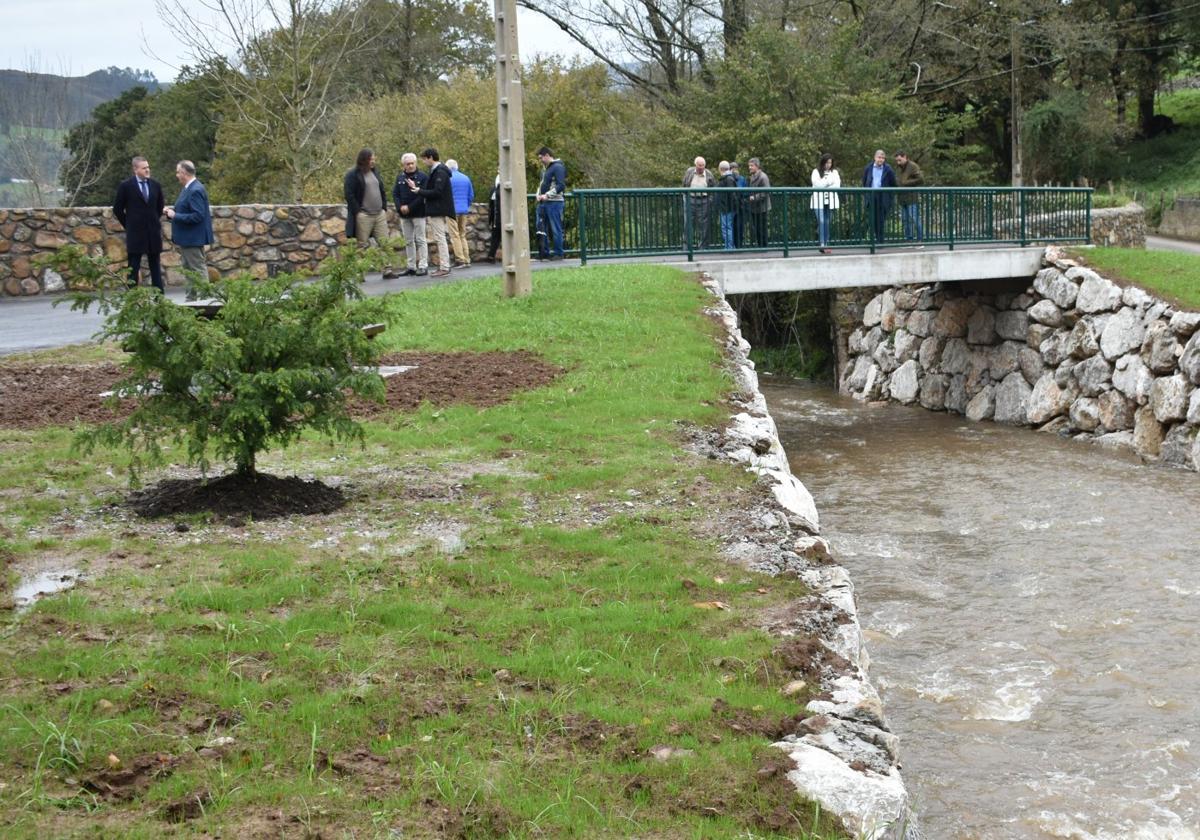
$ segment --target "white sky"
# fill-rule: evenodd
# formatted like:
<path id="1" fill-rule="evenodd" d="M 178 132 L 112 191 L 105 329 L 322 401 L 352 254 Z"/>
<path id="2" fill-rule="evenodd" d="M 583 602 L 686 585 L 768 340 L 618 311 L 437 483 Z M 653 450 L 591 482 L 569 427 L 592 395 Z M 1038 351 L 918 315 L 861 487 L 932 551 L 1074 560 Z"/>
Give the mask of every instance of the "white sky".
<path id="1" fill-rule="evenodd" d="M 188 62 L 167 27 L 159 18 L 154 0 L 0 0 L 0 29 L 5 35 L 0 41 L 0 69 L 16 69 L 79 76 L 111 66 L 150 70 L 160 82 L 174 81 L 178 66 Z M 582 54 L 582 50 L 556 27 L 534 13 L 519 8 L 518 23 L 522 61 L 528 61 L 535 53 L 571 56 Z M 196 2 L 191 8 L 199 12 L 202 7 Z"/>

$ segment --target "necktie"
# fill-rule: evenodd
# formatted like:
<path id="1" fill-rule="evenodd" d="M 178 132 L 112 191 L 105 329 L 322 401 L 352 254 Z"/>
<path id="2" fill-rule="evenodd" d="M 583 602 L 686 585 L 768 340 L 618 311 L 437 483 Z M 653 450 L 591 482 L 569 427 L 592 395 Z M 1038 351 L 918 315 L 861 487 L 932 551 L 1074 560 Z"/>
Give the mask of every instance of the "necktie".
<path id="1" fill-rule="evenodd" d="M 146 180 L 139 180 L 140 187 L 141 191 L 144 201 L 148 201 L 148 186 Z"/>

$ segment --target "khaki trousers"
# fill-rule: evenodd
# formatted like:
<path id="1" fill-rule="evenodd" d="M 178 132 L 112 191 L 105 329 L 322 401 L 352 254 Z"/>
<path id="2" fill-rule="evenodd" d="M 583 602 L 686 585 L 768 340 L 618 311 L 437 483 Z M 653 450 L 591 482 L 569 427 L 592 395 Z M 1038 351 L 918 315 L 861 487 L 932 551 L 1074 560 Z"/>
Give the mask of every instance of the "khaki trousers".
<path id="1" fill-rule="evenodd" d="M 451 220 L 447 217 L 427 217 L 427 238 L 430 245 L 435 245 L 438 250 L 438 269 L 449 271 L 451 267 L 451 259 L 447 241 L 447 235 Z"/>
<path id="2" fill-rule="evenodd" d="M 359 210 L 356 216 L 356 239 L 360 245 L 368 245 L 370 238 L 374 237 L 377 243 L 383 243 L 390 235 L 387 223 L 386 210 L 376 214 L 369 214 Z"/>
<path id="3" fill-rule="evenodd" d="M 460 215 L 449 221 L 449 234 L 454 257 L 459 263 L 470 263 L 469 247 L 466 239 L 467 219 L 465 215 Z"/>

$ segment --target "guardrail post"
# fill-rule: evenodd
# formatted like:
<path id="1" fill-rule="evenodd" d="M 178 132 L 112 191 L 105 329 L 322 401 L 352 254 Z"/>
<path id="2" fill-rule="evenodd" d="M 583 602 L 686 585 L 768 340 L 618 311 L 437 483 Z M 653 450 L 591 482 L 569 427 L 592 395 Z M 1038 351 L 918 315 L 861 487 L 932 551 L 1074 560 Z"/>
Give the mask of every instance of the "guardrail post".
<path id="1" fill-rule="evenodd" d="M 868 229 L 869 252 L 873 255 L 876 253 L 876 221 L 875 196 L 876 190 L 870 190 L 866 196 L 866 206 L 867 212 L 866 221 Z"/>
<path id="2" fill-rule="evenodd" d="M 1085 211 L 1086 215 L 1085 236 L 1085 244 L 1091 243 L 1091 219 L 1092 191 L 1088 190 L 1085 194 Z"/>
<path id="3" fill-rule="evenodd" d="M 1023 189 L 1018 189 L 1019 242 L 1022 248 L 1028 244 L 1027 240 L 1026 219 L 1026 208 L 1025 193 Z"/>
<path id="4" fill-rule="evenodd" d="M 693 223 L 691 211 L 692 207 L 692 203 L 689 196 L 685 193 L 682 197 L 684 206 L 684 225 L 685 245 L 688 262 L 694 261 L 693 241 Z"/>
<path id="5" fill-rule="evenodd" d="M 587 197 L 576 194 L 577 218 L 577 222 L 579 246 L 579 253 L 581 266 L 587 265 L 587 255 L 586 216 L 585 209 Z"/>
<path id="6" fill-rule="evenodd" d="M 790 233 L 788 208 L 790 195 L 785 191 L 781 196 L 783 200 L 783 255 L 786 259 L 789 255 Z"/>
<path id="7" fill-rule="evenodd" d="M 949 221 L 948 226 L 949 246 L 949 250 L 954 251 L 956 235 L 956 222 L 957 214 L 955 198 L 957 193 L 953 190 L 948 193 L 948 209 Z"/>

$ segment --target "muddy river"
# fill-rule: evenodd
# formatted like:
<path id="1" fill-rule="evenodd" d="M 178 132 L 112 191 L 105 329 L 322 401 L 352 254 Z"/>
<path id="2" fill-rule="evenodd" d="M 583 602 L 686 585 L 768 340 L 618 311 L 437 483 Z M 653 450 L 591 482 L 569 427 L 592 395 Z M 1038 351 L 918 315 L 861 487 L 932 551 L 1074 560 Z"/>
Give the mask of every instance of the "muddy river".
<path id="1" fill-rule="evenodd" d="M 875 681 L 902 746 L 903 772 L 927 838 L 1076 838 L 1080 840 L 1196 840 L 1200 829 L 1200 475 L 1142 464 L 1130 456 L 1049 435 L 900 406 L 868 407 L 821 388 L 764 377 L 762 385 L 795 473 L 817 498 L 824 534 L 854 579 Z"/>

